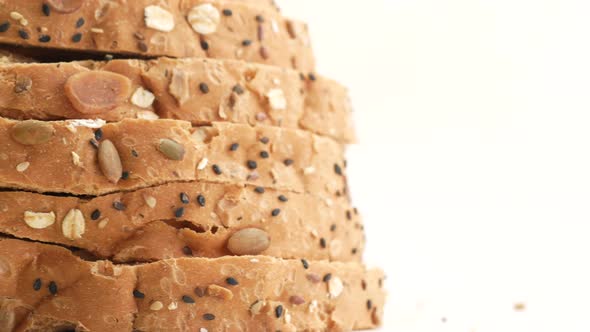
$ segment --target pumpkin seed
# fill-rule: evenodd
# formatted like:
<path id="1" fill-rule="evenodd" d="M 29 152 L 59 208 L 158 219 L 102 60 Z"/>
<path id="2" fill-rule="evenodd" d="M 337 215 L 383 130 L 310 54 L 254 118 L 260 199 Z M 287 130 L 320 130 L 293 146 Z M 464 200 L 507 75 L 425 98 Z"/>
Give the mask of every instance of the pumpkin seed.
<path id="1" fill-rule="evenodd" d="M 123 169 L 120 157 L 118 152 L 114 144 L 109 140 L 104 140 L 99 144 L 98 155 L 98 159 L 101 170 L 106 178 L 111 182 L 115 184 L 120 180 L 123 174 Z"/>
<path id="2" fill-rule="evenodd" d="M 17 142 L 24 145 L 33 145 L 42 144 L 47 142 L 53 137 L 55 133 L 55 129 L 50 123 L 33 120 L 28 120 L 19 123 L 13 126 L 11 130 L 11 137 Z"/>
<path id="3" fill-rule="evenodd" d="M 178 161 L 183 160 L 185 154 L 185 150 L 184 146 L 171 139 L 161 139 L 159 145 L 159 151 L 163 154 L 169 159 Z"/>
<path id="4" fill-rule="evenodd" d="M 230 252 L 235 255 L 257 255 L 270 247 L 270 236 L 263 230 L 255 228 L 245 228 L 233 234 L 228 241 L 227 247 Z"/>

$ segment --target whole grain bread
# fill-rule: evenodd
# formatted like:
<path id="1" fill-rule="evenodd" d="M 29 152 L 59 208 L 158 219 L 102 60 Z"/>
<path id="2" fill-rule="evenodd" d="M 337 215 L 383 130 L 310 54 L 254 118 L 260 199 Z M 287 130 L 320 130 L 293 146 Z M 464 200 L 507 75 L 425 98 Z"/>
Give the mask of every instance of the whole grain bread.
<path id="1" fill-rule="evenodd" d="M 274 67 L 229 60 L 160 58 L 156 60 L 115 60 L 107 62 L 81 61 L 77 62 L 12 64 L 0 66 L 0 116 L 17 119 L 59 120 L 64 119 L 102 119 L 109 122 L 129 118 L 164 118 L 190 121 L 194 125 L 202 125 L 217 121 L 223 121 L 256 125 L 267 125 L 308 130 L 317 134 L 329 136 L 340 142 L 351 143 L 355 140 L 350 103 L 346 89 L 335 82 L 315 75 L 301 77 L 298 72 Z M 81 98 L 92 100 L 109 92 L 96 87 L 103 82 L 112 82 L 112 73 L 120 74 L 118 84 L 129 84 L 131 88 L 119 90 L 124 96 L 108 95 L 120 102 L 97 109 L 93 105 L 81 104 L 76 101 Z M 87 79 L 81 80 L 80 75 L 87 75 Z"/>
<path id="2" fill-rule="evenodd" d="M 260 126 L 256 127 L 227 123 L 214 123 L 210 126 L 192 128 L 189 122 L 173 120 L 147 120 L 127 119 L 120 122 L 104 124 L 99 121 L 74 120 L 53 122 L 29 121 L 17 121 L 0 118 L 0 138 L 3 148 L 0 152 L 0 187 L 41 192 L 66 193 L 78 195 L 99 195 L 121 191 L 127 191 L 165 183 L 196 180 L 240 184 L 246 184 L 303 193 L 308 192 L 320 197 L 327 198 L 346 195 L 346 182 L 343 147 L 335 141 L 303 131 Z"/>
<path id="3" fill-rule="evenodd" d="M 228 331 L 344 331 L 376 327 L 380 324 L 385 295 L 382 288 L 383 274 L 377 270 L 367 271 L 362 265 L 354 263 L 330 263 L 319 261 L 284 260 L 262 256 L 227 257 L 214 259 L 188 258 L 167 260 L 141 265 L 114 265 L 108 261 L 84 262 L 65 248 L 4 238 L 0 243 L 0 328 L 4 331 L 61 331 L 65 330 L 86 331 L 176 331 L 181 332 Z"/>
<path id="4" fill-rule="evenodd" d="M 87 250 L 97 257 L 122 262 L 146 262 L 163 259 L 189 256 L 214 258 L 226 255 L 259 254 L 284 258 L 305 257 L 312 260 L 360 261 L 364 244 L 362 223 L 356 210 L 343 198 L 330 202 L 307 194 L 299 194 L 257 187 L 199 182 L 187 182 L 162 185 L 130 192 L 120 193 L 87 199 L 36 194 L 27 192 L 0 192 L 0 233 L 22 238 Z"/>
<path id="5" fill-rule="evenodd" d="M 141 57 L 155 57 L 159 56 L 239 59 L 291 68 L 307 73 L 314 71 L 314 61 L 306 25 L 281 16 L 274 6 L 265 5 L 266 1 L 170 0 L 113 0 L 105 1 L 83 0 L 29 0 L 25 1 L 5 0 L 0 7 L 0 43 L 8 45 L 111 54 Z"/>

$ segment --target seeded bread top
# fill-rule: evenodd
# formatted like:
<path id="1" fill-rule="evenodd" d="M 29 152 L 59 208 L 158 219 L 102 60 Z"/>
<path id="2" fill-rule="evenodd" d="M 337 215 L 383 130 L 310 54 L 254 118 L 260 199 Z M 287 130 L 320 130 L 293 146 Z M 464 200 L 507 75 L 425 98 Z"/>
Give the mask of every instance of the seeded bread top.
<path id="1" fill-rule="evenodd" d="M 314 71 L 314 61 L 305 24 L 283 18 L 273 6 L 261 4 L 267 1 L 165 0 L 136 0 L 130 1 L 120 0 L 102 1 L 80 0 L 30 0 L 24 1 L 8 0 L 0 8 L 0 43 L 14 45 L 148 57 L 162 56 L 179 57 L 202 57 L 238 59 L 296 69 L 306 73 Z"/>
<path id="2" fill-rule="evenodd" d="M 350 105 L 347 90 L 336 82 L 314 75 L 300 77 L 298 72 L 267 66 L 229 60 L 195 59 L 174 59 L 163 58 L 156 60 L 115 60 L 108 62 L 82 61 L 78 62 L 42 64 L 38 63 L 15 64 L 0 66 L 0 116 L 18 119 L 56 120 L 65 119 L 102 119 L 106 121 L 118 121 L 124 118 L 164 118 L 190 121 L 194 126 L 219 121 L 257 125 L 267 125 L 309 130 L 314 133 L 331 137 L 340 142 L 349 143 L 355 140 Z M 117 93 L 111 93 L 115 87 Z"/>
<path id="3" fill-rule="evenodd" d="M 3 146 L 0 156 L 0 187 L 45 192 L 68 193 L 79 195 L 100 195 L 113 192 L 131 190 L 171 182 L 198 180 L 239 184 L 247 184 L 296 192 L 309 192 L 319 197 L 328 198 L 346 195 L 346 178 L 344 173 L 343 148 L 334 141 L 302 131 L 214 122 L 211 126 L 192 128 L 188 122 L 172 120 L 125 120 L 121 122 L 104 124 L 99 121 L 79 120 L 53 122 L 27 121 L 16 121 L 0 118 L 0 140 Z"/>
<path id="4" fill-rule="evenodd" d="M 23 192 L 0 192 L 0 233 L 50 243 L 56 243 L 87 250 L 99 258 L 106 258 L 121 262 L 142 262 L 177 257 L 197 256 L 202 257 L 218 257 L 226 255 L 260 254 L 285 258 L 305 257 L 314 260 L 357 261 L 361 259 L 364 242 L 362 223 L 358 214 L 344 198 L 333 201 L 320 199 L 307 194 L 298 194 L 259 187 L 196 182 L 163 185 L 131 192 L 113 194 L 90 199 L 52 196 Z"/>
<path id="5" fill-rule="evenodd" d="M 223 330 L 262 331 L 343 331 L 376 327 L 380 324 L 385 297 L 382 287 L 383 274 L 376 270 L 367 271 L 359 264 L 274 259 L 262 256 L 229 257 L 214 259 L 192 258 L 167 260 L 137 266 L 115 265 L 105 261 L 91 262 L 82 261 L 63 248 L 15 240 L 0 240 L 0 308 L 3 327 L 9 331 L 18 326 L 30 331 L 35 329 L 40 331 L 73 329 L 87 331 L 219 331 Z"/>

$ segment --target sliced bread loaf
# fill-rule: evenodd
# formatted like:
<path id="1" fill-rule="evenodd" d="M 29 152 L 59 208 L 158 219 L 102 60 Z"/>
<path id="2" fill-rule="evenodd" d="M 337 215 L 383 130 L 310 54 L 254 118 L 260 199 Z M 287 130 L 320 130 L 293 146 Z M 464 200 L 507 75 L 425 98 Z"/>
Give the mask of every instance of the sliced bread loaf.
<path id="1" fill-rule="evenodd" d="M 17 240 L 5 239 L 0 241 L 0 329 L 10 331 L 62 331 L 66 330 L 87 331 L 174 331 L 193 332 L 216 331 L 340 331 L 377 327 L 380 323 L 385 296 L 382 286 L 384 274 L 377 270 L 367 271 L 362 265 L 354 263 L 332 263 L 301 260 L 284 260 L 262 256 L 228 257 L 214 259 L 188 258 L 167 260 L 141 265 L 114 265 L 107 261 L 90 262 L 81 260 L 64 248 Z"/>
<path id="2" fill-rule="evenodd" d="M 130 192 L 112 194 L 94 198 L 65 197 L 21 192 L 0 192 L 0 233 L 16 237 L 84 249 L 96 256 L 120 262 L 144 262 L 177 257 L 218 257 L 226 255 L 255 255 L 259 254 L 284 258 L 305 257 L 312 260 L 357 261 L 361 259 L 364 242 L 362 223 L 356 210 L 343 198 L 333 201 L 320 199 L 308 194 L 300 194 L 257 187 L 198 182 L 187 182 L 162 185 Z"/>
<path id="3" fill-rule="evenodd" d="M 314 62 L 306 24 L 283 18 L 274 7 L 254 1 L 190 0 L 118 0 L 102 1 L 80 0 L 5 0 L 0 7 L 0 44 L 93 53 L 116 54 L 139 57 L 155 57 L 159 56 L 240 59 L 253 62 L 270 64 L 299 70 L 306 73 L 314 71 Z"/>
<path id="4" fill-rule="evenodd" d="M 55 63 L 18 63 L 0 66 L 0 116 L 17 119 L 57 120 L 68 119 L 102 119 L 108 122 L 129 118 L 164 118 L 190 121 L 194 125 L 209 124 L 214 121 L 275 126 L 308 130 L 314 133 L 331 137 L 340 142 L 349 143 L 355 140 L 350 103 L 346 88 L 330 80 L 314 75 L 301 77 L 298 72 L 274 67 L 229 60 L 197 59 L 176 59 L 163 58 L 155 60 L 115 60 L 107 62 L 86 61 Z"/>
<path id="5" fill-rule="evenodd" d="M 343 147 L 334 141 L 305 131 L 222 123 L 192 128 L 189 122 L 172 120 L 133 120 L 104 124 L 99 121 L 78 120 L 46 122 L 32 120 L 16 121 L 0 118 L 0 140 L 4 148 L 0 151 L 0 187 L 41 192 L 67 193 L 78 195 L 96 195 L 137 189 L 170 182 L 201 180 L 205 181 L 252 185 L 303 193 L 308 192 L 323 198 L 346 195 L 346 183 Z"/>

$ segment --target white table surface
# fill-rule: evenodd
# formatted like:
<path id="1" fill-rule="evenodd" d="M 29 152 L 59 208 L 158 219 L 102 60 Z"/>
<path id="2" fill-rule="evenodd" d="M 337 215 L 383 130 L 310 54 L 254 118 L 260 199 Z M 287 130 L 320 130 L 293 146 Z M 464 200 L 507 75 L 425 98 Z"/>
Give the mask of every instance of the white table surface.
<path id="1" fill-rule="evenodd" d="M 578 0 L 278 0 L 285 14 L 309 21 L 321 74 L 335 78 L 351 88 L 361 142 L 349 150 L 350 178 L 354 199 L 365 217 L 368 238 L 367 263 L 384 267 L 389 277 L 387 284 L 390 295 L 383 331 L 522 332 L 590 332 L 590 74 L 590 2 Z M 524 303 L 524 312 L 513 309 L 516 303 Z"/>

